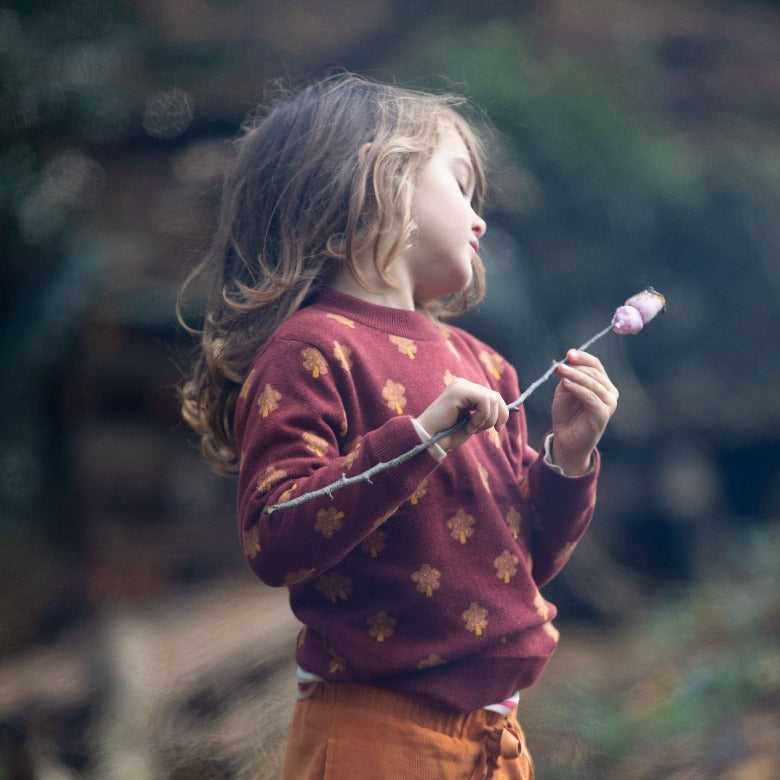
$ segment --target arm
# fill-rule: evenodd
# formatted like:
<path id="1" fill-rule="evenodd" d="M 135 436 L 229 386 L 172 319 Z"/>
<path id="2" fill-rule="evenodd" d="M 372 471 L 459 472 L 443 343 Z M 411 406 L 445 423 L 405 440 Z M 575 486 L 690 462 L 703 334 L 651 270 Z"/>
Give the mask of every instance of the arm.
<path id="1" fill-rule="evenodd" d="M 266 584 L 280 585 L 307 580 L 338 563 L 408 498 L 438 463 L 425 452 L 399 467 L 374 478 L 371 483 L 361 483 L 342 489 L 332 495 L 271 514 L 264 512 L 266 507 L 335 482 L 343 473 L 356 474 L 413 448 L 420 440 L 410 415 L 384 416 L 376 429 L 364 432 L 368 421 L 361 419 L 364 408 L 377 408 L 369 389 L 359 404 L 348 386 L 339 382 L 339 366 L 327 362 L 321 352 L 308 353 L 309 358 L 302 359 L 306 344 L 286 342 L 272 344 L 258 360 L 236 404 L 236 431 L 242 455 L 238 489 L 239 528 L 246 557 L 252 569 Z"/>
<path id="2" fill-rule="evenodd" d="M 587 353 L 571 350 L 567 355 L 568 363 L 560 365 L 556 372 L 562 379 L 556 389 L 552 407 L 553 432 L 550 450 L 553 463 L 563 469 L 563 474 L 557 473 L 538 458 L 529 465 L 529 493 L 536 517 L 535 530 L 532 541 L 533 577 L 540 586 L 551 580 L 563 567 L 592 519 L 600 461 L 596 446 L 617 404 L 618 393 L 598 360 Z"/>

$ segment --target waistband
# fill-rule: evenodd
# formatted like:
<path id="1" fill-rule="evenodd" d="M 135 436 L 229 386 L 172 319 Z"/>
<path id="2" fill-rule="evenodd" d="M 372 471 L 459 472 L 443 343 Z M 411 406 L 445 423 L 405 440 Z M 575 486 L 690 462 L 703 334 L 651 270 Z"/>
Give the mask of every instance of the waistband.
<path id="1" fill-rule="evenodd" d="M 461 713 L 442 709 L 431 704 L 424 698 L 396 692 L 371 685 L 350 682 L 340 683 L 321 682 L 317 684 L 311 698 L 325 703 L 371 710 L 413 722 L 419 726 L 445 734 L 457 737 L 465 736 L 474 730 L 493 726 L 506 720 L 506 716 L 498 712 L 482 709 L 468 713 Z"/>

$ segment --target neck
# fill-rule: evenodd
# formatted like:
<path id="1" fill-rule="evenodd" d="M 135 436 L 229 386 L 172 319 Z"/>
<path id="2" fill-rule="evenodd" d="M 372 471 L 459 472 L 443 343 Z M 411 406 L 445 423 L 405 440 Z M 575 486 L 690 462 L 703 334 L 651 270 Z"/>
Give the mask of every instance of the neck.
<path id="1" fill-rule="evenodd" d="M 346 267 L 342 267 L 334 276 L 329 285 L 334 290 L 377 305 L 412 311 L 416 309 L 410 286 L 399 283 L 392 286 L 382 279 L 376 271 L 370 274 L 363 274 L 359 282 Z M 372 277 L 367 280 L 366 275 Z"/>

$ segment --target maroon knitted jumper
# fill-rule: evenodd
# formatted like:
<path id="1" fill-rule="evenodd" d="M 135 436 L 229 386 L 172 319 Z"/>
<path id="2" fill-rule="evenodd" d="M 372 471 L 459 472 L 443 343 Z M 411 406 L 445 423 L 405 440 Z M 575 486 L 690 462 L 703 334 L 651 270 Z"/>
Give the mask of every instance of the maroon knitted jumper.
<path id="1" fill-rule="evenodd" d="M 265 584 L 289 587 L 291 608 L 305 627 L 298 641 L 297 658 L 300 667 L 329 681 L 360 681 L 426 697 L 444 707 L 467 712 L 498 701 L 536 681 L 556 646 L 555 609 L 538 590 L 561 569 L 592 518 L 598 461 L 588 475 L 571 479 L 555 472 L 528 445 L 524 413 L 512 413 L 505 430 L 478 433 L 439 462 L 428 450 L 372 478 L 295 507 L 268 514 L 262 508 L 334 483 L 343 474 L 356 475 L 421 443 L 413 421 L 456 376 L 496 388 L 508 403 L 520 395 L 515 371 L 495 351 L 461 329 L 437 323 L 423 313 L 378 306 L 329 290 L 284 323 L 258 356 L 240 394 L 235 411 L 235 428 L 241 454 L 238 501 L 240 537 L 250 567 Z"/>

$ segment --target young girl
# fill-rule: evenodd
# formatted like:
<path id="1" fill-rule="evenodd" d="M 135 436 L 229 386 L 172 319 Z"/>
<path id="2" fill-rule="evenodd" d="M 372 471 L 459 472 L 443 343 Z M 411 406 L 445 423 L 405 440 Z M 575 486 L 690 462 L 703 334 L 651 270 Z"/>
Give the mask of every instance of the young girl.
<path id="1" fill-rule="evenodd" d="M 520 690 L 537 681 L 558 641 L 554 608 L 538 591 L 565 563 L 591 520 L 599 461 L 595 447 L 617 403 L 617 393 L 597 358 L 571 350 L 552 403 L 552 429 L 539 456 L 528 444 L 524 412 L 510 414 L 505 402 L 520 395 L 515 370 L 490 347 L 440 319 L 466 310 L 483 295 L 483 272 L 477 250 L 487 225 L 479 213 L 485 186 L 480 142 L 453 98 L 416 93 L 347 75 L 322 81 L 281 102 L 245 131 L 226 180 L 217 234 L 200 272 L 213 269 L 217 277 L 201 335 L 200 357 L 182 395 L 184 417 L 201 435 L 205 454 L 224 472 L 238 472 L 239 534 L 249 566 L 267 585 L 288 587 L 292 610 L 303 625 L 297 644 L 299 693 L 287 749 L 284 778 L 306 778 L 531 778 L 534 770 L 515 714 Z M 403 454 L 466 416 L 468 424 L 399 466 L 314 499 L 273 512 L 273 507 Z"/>

